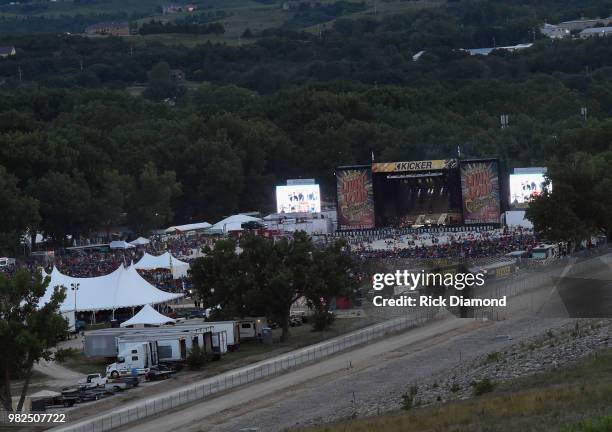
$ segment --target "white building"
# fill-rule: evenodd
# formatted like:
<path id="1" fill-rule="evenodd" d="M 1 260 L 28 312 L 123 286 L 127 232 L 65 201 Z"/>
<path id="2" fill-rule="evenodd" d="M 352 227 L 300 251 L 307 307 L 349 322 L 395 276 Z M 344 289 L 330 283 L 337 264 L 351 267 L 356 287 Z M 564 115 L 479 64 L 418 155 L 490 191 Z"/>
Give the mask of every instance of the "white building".
<path id="1" fill-rule="evenodd" d="M 612 32 L 612 27 L 592 27 L 594 28 L 589 28 L 582 30 L 579 34 L 580 38 L 584 39 L 597 36 L 602 37 L 609 36 Z"/>
<path id="2" fill-rule="evenodd" d="M 570 35 L 570 30 L 562 26 L 545 23 L 540 29 L 540 32 L 545 36 L 552 39 L 559 39 L 571 36 Z"/>

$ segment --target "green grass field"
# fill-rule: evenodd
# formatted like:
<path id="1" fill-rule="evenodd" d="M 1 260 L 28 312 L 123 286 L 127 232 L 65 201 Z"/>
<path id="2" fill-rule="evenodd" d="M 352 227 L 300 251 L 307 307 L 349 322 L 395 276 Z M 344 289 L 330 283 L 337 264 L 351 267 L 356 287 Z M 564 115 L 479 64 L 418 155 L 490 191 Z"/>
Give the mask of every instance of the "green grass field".
<path id="1" fill-rule="evenodd" d="M 369 418 L 348 420 L 344 422 L 301 430 L 305 432 L 365 432 L 374 431 L 397 432 L 469 432 L 476 431 L 521 432 L 535 431 L 542 432 L 597 432 L 612 431 L 612 397 L 612 351 L 608 351 L 571 367 L 520 379 L 497 386 L 493 392 L 467 400 L 447 403 L 439 406 L 415 409 Z"/>

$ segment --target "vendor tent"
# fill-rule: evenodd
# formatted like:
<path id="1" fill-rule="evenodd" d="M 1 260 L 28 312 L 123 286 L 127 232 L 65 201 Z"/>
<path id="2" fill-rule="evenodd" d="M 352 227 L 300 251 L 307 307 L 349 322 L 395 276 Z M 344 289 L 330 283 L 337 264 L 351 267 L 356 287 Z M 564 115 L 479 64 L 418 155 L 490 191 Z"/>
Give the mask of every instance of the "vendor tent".
<path id="1" fill-rule="evenodd" d="M 134 248 L 135 246 L 122 240 L 120 241 L 112 241 L 110 244 L 110 248 L 113 249 L 123 249 Z"/>
<path id="2" fill-rule="evenodd" d="M 156 304 L 168 302 L 184 296 L 183 294 L 169 293 L 158 289 L 141 277 L 133 266 L 127 269 L 121 264 L 117 270 L 107 275 L 87 278 L 76 278 L 61 273 L 54 267 L 50 275 L 51 280 L 45 294 L 40 301 L 41 306 L 46 304 L 50 299 L 55 287 L 62 286 L 66 288 L 66 297 L 60 306 L 60 312 L 75 311 L 75 300 L 77 311 L 115 310 L 121 308 L 134 307 L 146 304 Z M 75 294 L 72 287 L 78 287 Z M 48 275 L 43 273 L 43 277 Z"/>
<path id="3" fill-rule="evenodd" d="M 134 326 L 155 325 L 157 326 L 169 323 L 174 323 L 175 320 L 164 315 L 155 310 L 154 308 L 147 304 L 132 318 L 120 324 L 121 327 Z"/>
<path id="4" fill-rule="evenodd" d="M 195 223 L 176 226 L 172 226 L 166 229 L 165 232 L 168 233 L 195 231 L 204 230 L 209 228 L 213 225 L 207 222 L 203 222 L 199 223 Z"/>
<path id="5" fill-rule="evenodd" d="M 171 270 L 174 278 L 177 279 L 181 277 L 186 276 L 189 269 L 189 264 L 178 259 L 172 256 L 169 252 L 165 252 L 163 255 L 156 256 L 145 253 L 143 257 L 134 266 L 136 269 L 143 270 L 166 269 Z"/>
<path id="6" fill-rule="evenodd" d="M 149 244 L 150 242 L 149 240 L 143 237 L 140 237 L 130 242 L 131 245 L 138 246 L 143 246 Z"/>
<path id="7" fill-rule="evenodd" d="M 242 224 L 248 222 L 263 222 L 262 219 L 257 218 L 241 214 L 230 216 L 218 222 L 211 227 L 211 230 L 218 231 L 225 233 L 232 231 L 238 231 L 242 230 Z"/>

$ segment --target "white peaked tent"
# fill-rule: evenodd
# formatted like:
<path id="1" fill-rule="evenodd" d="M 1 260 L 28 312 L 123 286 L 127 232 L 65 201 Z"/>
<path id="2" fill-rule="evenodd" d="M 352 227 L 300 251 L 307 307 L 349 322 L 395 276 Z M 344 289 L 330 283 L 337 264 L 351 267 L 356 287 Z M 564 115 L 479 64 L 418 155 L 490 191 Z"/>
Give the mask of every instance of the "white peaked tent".
<path id="1" fill-rule="evenodd" d="M 221 231 L 224 233 L 231 231 L 237 231 L 242 230 L 242 224 L 248 222 L 263 222 L 263 220 L 259 218 L 252 217 L 247 215 L 238 214 L 236 215 L 230 216 L 218 222 L 212 226 L 211 230 L 217 231 Z"/>
<path id="2" fill-rule="evenodd" d="M 147 304 L 135 315 L 130 319 L 120 324 L 120 327 L 134 326 L 155 325 L 157 326 L 169 323 L 173 323 L 177 321 L 164 315 L 155 310 L 151 305 Z"/>
<path id="3" fill-rule="evenodd" d="M 110 246 L 111 249 L 123 249 L 134 248 L 135 246 L 122 240 L 120 241 L 112 241 L 109 246 Z"/>
<path id="4" fill-rule="evenodd" d="M 88 278 L 75 278 L 61 273 L 54 267 L 50 275 L 51 281 L 39 304 L 44 305 L 49 301 L 56 286 L 64 286 L 66 290 L 66 298 L 60 306 L 60 312 L 75 311 L 75 296 L 70 287 L 78 285 L 76 296 L 76 310 L 81 311 L 114 310 L 121 308 L 134 307 L 149 304 L 165 303 L 184 296 L 183 294 L 169 293 L 158 289 L 141 277 L 133 266 L 127 269 L 121 264 L 118 269 L 108 275 Z M 43 277 L 47 276 L 43 271 Z"/>
<path id="5" fill-rule="evenodd" d="M 141 259 L 134 265 L 135 268 L 141 270 L 151 270 L 163 268 L 171 270 L 174 278 L 177 279 L 186 275 L 190 267 L 188 263 L 182 261 L 172 256 L 169 252 L 165 252 L 163 255 L 156 256 L 145 253 Z"/>
<path id="6" fill-rule="evenodd" d="M 138 238 L 130 242 L 131 245 L 137 246 L 141 246 L 149 244 L 150 242 L 149 240 L 143 237 L 138 237 Z"/>

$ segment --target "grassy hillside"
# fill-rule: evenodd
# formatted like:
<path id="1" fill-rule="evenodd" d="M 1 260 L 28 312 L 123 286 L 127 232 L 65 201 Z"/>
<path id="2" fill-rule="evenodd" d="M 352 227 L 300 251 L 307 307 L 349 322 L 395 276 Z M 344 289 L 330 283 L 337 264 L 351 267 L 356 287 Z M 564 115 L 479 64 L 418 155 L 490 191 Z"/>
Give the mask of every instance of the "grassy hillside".
<path id="1" fill-rule="evenodd" d="M 303 432 L 359 432 L 374 431 L 397 432 L 421 432 L 432 431 L 441 432 L 478 431 L 522 432 L 533 431 L 601 432 L 612 430 L 612 351 L 608 351 L 572 367 L 517 380 L 495 388 L 492 392 L 468 400 L 452 402 L 435 407 L 417 408 L 408 411 L 371 418 L 349 420 L 345 422 L 307 429 Z"/>
<path id="2" fill-rule="evenodd" d="M 133 37 L 136 43 L 159 42 L 191 46 L 208 41 L 227 43 L 233 45 L 250 42 L 254 39 L 241 40 L 240 37 L 248 27 L 254 34 L 266 29 L 279 28 L 317 32 L 332 24 L 338 18 L 359 18 L 365 15 L 381 17 L 414 9 L 434 6 L 442 4 L 444 0 L 417 0 L 413 1 L 393 0 L 348 0 L 347 3 L 355 5 L 360 10 L 343 12 L 336 16 L 327 16 L 315 10 L 283 10 L 281 6 L 284 0 L 217 0 L 205 1 L 198 0 L 189 3 L 199 6 L 195 14 L 220 12 L 225 16 L 218 20 L 225 28 L 225 33 L 221 35 L 171 34 L 159 34 Z M 110 0 L 106 1 L 94 0 L 67 0 L 51 2 L 47 1 L 18 4 L 0 4 L 0 19 L 4 23 L 0 28 L 0 35 L 7 34 L 82 32 L 86 26 L 100 21 L 115 20 L 130 21 L 140 23 L 156 20 L 171 21 L 185 18 L 188 14 L 180 13 L 165 15 L 160 14 L 163 6 L 173 2 L 162 0 Z M 337 0 L 319 0 L 320 5 L 332 4 Z"/>

